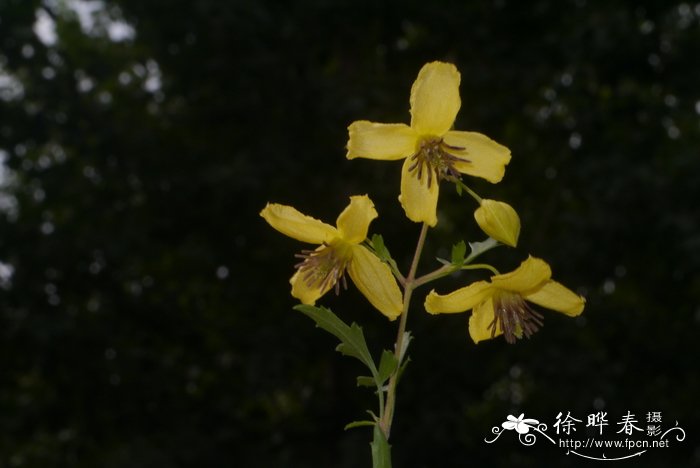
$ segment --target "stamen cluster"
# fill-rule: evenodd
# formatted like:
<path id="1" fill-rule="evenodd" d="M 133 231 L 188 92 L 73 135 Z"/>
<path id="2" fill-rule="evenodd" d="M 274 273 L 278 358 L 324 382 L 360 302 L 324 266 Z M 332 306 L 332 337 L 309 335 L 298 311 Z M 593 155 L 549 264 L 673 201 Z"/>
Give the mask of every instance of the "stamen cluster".
<path id="1" fill-rule="evenodd" d="M 522 297 L 516 294 L 510 294 L 502 293 L 498 297 L 494 297 L 494 320 L 487 326 L 491 331 L 491 338 L 495 337 L 496 333 L 499 328 L 503 331 L 506 342 L 513 344 L 524 335 L 528 338 L 536 332 L 543 324 L 543 315 L 532 309 Z"/>
<path id="2" fill-rule="evenodd" d="M 430 137 L 421 141 L 419 150 L 409 158 L 414 162 L 409 167 L 409 172 L 414 172 L 417 178 L 421 180 L 424 169 L 428 171 L 428 186 L 430 189 L 434 177 L 438 183 L 441 179 L 453 180 L 460 179 L 460 174 L 455 165 L 459 162 L 471 162 L 467 159 L 454 155 L 449 151 L 464 151 L 466 148 L 449 145 L 441 138 Z"/>
<path id="3" fill-rule="evenodd" d="M 295 254 L 295 257 L 303 260 L 295 265 L 299 272 L 303 281 L 311 288 L 317 288 L 324 291 L 334 287 L 336 294 L 339 294 L 341 282 L 344 290 L 348 289 L 345 273 L 351 259 L 337 248 L 331 245 L 324 243 L 319 249 L 313 250 L 302 250 L 300 254 Z"/>

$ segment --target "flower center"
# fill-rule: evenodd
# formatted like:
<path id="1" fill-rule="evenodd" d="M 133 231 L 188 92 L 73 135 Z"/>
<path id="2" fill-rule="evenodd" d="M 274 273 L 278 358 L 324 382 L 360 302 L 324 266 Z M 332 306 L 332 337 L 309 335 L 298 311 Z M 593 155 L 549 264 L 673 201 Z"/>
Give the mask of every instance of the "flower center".
<path id="1" fill-rule="evenodd" d="M 466 148 L 449 145 L 441 138 L 433 137 L 428 137 L 421 140 L 420 147 L 416 153 L 409 158 L 414 162 L 409 167 L 409 172 L 413 172 L 420 181 L 424 171 L 427 171 L 428 183 L 430 189 L 434 177 L 438 181 L 444 179 L 448 179 L 455 180 L 460 178 L 460 174 L 455 165 L 459 162 L 471 162 L 467 159 L 459 157 L 451 153 L 457 151 L 464 151 Z"/>
<path id="2" fill-rule="evenodd" d="M 302 280 L 311 288 L 315 288 L 325 291 L 334 286 L 337 295 L 340 291 L 340 284 L 342 283 L 344 289 L 347 289 L 347 281 L 345 276 L 345 272 L 352 258 L 351 251 L 347 246 L 337 242 L 333 242 L 329 244 L 325 243 L 319 249 L 313 250 L 302 250 L 300 254 L 295 254 L 295 257 L 303 260 L 295 265 L 299 272 Z"/>
<path id="3" fill-rule="evenodd" d="M 491 329 L 491 337 L 493 338 L 499 328 L 503 331 L 504 335 L 506 341 L 511 344 L 515 343 L 516 339 L 521 339 L 523 334 L 528 338 L 538 330 L 543 324 L 543 316 L 539 313 L 533 310 L 519 294 L 503 292 L 498 294 L 494 298 L 494 319 L 487 328 Z"/>

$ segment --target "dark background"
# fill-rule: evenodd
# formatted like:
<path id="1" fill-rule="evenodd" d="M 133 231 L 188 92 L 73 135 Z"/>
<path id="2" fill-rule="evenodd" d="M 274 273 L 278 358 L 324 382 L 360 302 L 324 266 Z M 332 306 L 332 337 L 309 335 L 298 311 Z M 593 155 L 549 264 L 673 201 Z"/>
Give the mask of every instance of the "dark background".
<path id="1" fill-rule="evenodd" d="M 648 411 L 662 411 L 664 427 L 682 425 L 688 437 L 634 459 L 639 466 L 700 466 L 698 342 L 700 327 L 700 154 L 700 4 L 670 1 L 322 1 L 115 0 L 95 3 L 92 27 L 82 26 L 77 15 L 57 1 L 0 0 L 0 155 L 4 163 L 0 208 L 0 467 L 369 467 L 369 429 L 342 430 L 375 406 L 374 395 L 354 385 L 361 365 L 334 352 L 335 341 L 294 310 L 288 283 L 300 244 L 275 232 L 257 215 L 268 200 L 290 205 L 331 223 L 353 194 L 370 193 L 381 216 L 373 223 L 405 272 L 420 228 L 405 220 L 397 199 L 400 163 L 345 160 L 346 126 L 356 119 L 407 123 L 409 89 L 422 64 L 436 59 L 454 62 L 462 72 L 462 106 L 455 128 L 483 132 L 512 149 L 513 158 L 500 185 L 468 180 L 482 196 L 506 200 L 520 212 L 523 230 L 517 251 L 493 251 L 485 258 L 506 272 L 531 253 L 551 263 L 555 278 L 587 297 L 586 311 L 574 320 L 546 311 L 545 328 L 531 339 L 509 347 L 501 340 L 475 345 L 468 339 L 465 314 L 431 317 L 419 309 L 425 290 L 419 291 L 408 324 L 414 335 L 410 364 L 401 384 L 392 441 L 395 467 L 532 466 L 578 466 L 584 462 L 541 440 L 532 449 L 517 444 L 511 432 L 490 446 L 483 439 L 510 414 L 524 414 L 551 424 L 559 410 L 579 417 L 600 410 L 608 411 L 611 427 L 629 410 L 642 421 Z M 430 234 L 420 272 L 430 271 L 455 241 L 482 239 L 472 219 L 473 203 L 446 188 L 441 195 L 440 223 Z M 353 289 L 322 301 L 346 320 L 362 323 L 374 354 L 390 346 L 396 330 Z M 32 30 L 39 14 L 55 24 L 57 40 L 46 45 Z M 437 286 L 442 292 L 476 278 L 465 275 Z M 115 21 L 125 21 L 131 34 L 110 36 Z"/>

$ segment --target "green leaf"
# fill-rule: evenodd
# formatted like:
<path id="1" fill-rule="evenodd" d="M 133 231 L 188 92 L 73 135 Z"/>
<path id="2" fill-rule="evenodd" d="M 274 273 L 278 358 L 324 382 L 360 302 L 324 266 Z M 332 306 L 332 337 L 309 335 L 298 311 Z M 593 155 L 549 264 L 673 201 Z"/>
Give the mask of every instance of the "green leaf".
<path id="1" fill-rule="evenodd" d="M 358 376 L 357 379 L 357 386 L 370 387 L 376 387 L 376 382 L 374 378 L 369 376 Z"/>
<path id="2" fill-rule="evenodd" d="M 373 433 L 373 441 L 371 442 L 372 464 L 372 468 L 391 468 L 391 448 L 382 430 L 379 425 L 375 425 Z"/>
<path id="3" fill-rule="evenodd" d="M 384 383 L 393 373 L 396 369 L 398 365 L 398 360 L 396 356 L 390 351 L 384 350 L 381 357 L 379 366 L 378 375 L 378 381 L 380 385 Z"/>
<path id="4" fill-rule="evenodd" d="M 413 338 L 410 332 L 411 331 L 405 331 L 403 335 L 401 349 L 398 358 L 399 362 L 403 362 L 403 361 L 406 356 L 406 352 L 409 345 Z"/>
<path id="5" fill-rule="evenodd" d="M 401 366 L 399 369 L 397 377 L 397 385 L 408 364 L 411 360 L 409 356 L 401 365 Z"/>
<path id="6" fill-rule="evenodd" d="M 376 424 L 374 421 L 364 420 L 362 421 L 354 421 L 350 423 L 347 424 L 344 428 L 344 430 L 352 429 L 352 428 L 368 426 L 373 426 Z"/>
<path id="7" fill-rule="evenodd" d="M 479 242 L 470 242 L 469 245 L 471 252 L 469 256 L 465 261 L 467 263 L 472 260 L 478 256 L 491 249 L 500 245 L 499 242 L 494 239 L 489 237 L 485 241 Z"/>
<path id="8" fill-rule="evenodd" d="M 354 322 L 349 326 L 340 319 L 330 310 L 326 308 L 300 304 L 294 307 L 294 309 L 300 311 L 314 320 L 317 326 L 327 331 L 337 337 L 341 342 L 336 348 L 336 350 L 347 356 L 355 357 L 367 366 L 375 377 L 377 374 L 377 370 L 366 343 L 361 327 Z"/>
<path id="9" fill-rule="evenodd" d="M 466 250 L 466 244 L 463 240 L 453 246 L 452 249 L 451 258 L 452 264 L 458 265 L 462 265 L 464 263 Z"/>
<path id="10" fill-rule="evenodd" d="M 371 246 L 374 251 L 379 259 L 389 264 L 394 271 L 398 271 L 398 267 L 396 263 L 392 257 L 388 249 L 385 245 L 382 236 L 378 234 L 373 234 L 370 241 Z"/>
<path id="11" fill-rule="evenodd" d="M 384 261 L 387 261 L 392 258 L 389 252 L 384 243 L 382 235 L 377 234 L 373 234 L 371 240 L 372 247 L 376 253 L 379 258 Z"/>

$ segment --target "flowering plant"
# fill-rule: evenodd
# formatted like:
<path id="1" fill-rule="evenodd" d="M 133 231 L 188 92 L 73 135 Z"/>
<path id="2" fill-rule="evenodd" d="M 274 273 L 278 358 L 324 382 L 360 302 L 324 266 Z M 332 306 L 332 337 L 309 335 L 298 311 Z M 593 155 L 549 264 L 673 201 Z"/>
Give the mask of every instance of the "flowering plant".
<path id="1" fill-rule="evenodd" d="M 524 337 L 530 338 L 542 325 L 544 317 L 530 303 L 571 316 L 582 314 L 585 299 L 553 280 L 550 266 L 543 260 L 530 256 L 511 272 L 501 274 L 493 265 L 474 262 L 482 254 L 500 245 L 516 248 L 521 228 L 519 216 L 513 207 L 502 201 L 481 198 L 462 179 L 462 175 L 479 177 L 493 183 L 501 182 L 511 157 L 509 149 L 480 133 L 452 130 L 454 120 L 461 106 L 459 91 L 460 75 L 454 64 L 433 61 L 422 67 L 411 89 L 410 102 L 411 122 L 389 124 L 357 120 L 348 127 L 347 159 L 366 158 L 378 160 L 403 160 L 399 200 L 409 220 L 422 225 L 408 273 L 403 274 L 379 235 L 368 236 L 370 222 L 379 216 L 369 195 L 350 196 L 350 203 L 338 216 L 335 227 L 301 213 L 290 206 L 269 203 L 260 214 L 272 227 L 286 235 L 317 247 L 301 251 L 291 280 L 292 296 L 302 301 L 295 308 L 314 320 L 318 326 L 341 340 L 337 350 L 362 362 L 371 375 L 358 377 L 358 385 L 375 387 L 378 400 L 378 412 L 369 411 L 371 419 L 349 423 L 346 427 L 370 426 L 374 429 L 371 450 L 374 468 L 391 467 L 389 443 L 399 380 L 408 363 L 407 350 L 412 337 L 407 330 L 407 320 L 414 290 L 460 270 L 486 269 L 492 273 L 489 280 L 478 280 L 445 295 L 431 289 L 424 301 L 424 310 L 431 314 L 473 311 L 469 318 L 469 334 L 475 343 L 501 336 L 511 345 Z M 453 246 L 451 260 L 441 260 L 442 266 L 418 276 L 418 266 L 428 231 L 438 223 L 437 208 L 440 184 L 454 184 L 459 194 L 467 193 L 479 204 L 472 216 L 488 238 L 483 241 L 466 243 L 462 241 Z M 316 306 L 316 302 L 331 289 L 347 288 L 346 272 L 371 305 L 391 321 L 398 319 L 397 337 L 392 350 L 385 350 L 377 361 L 371 356 L 361 327 L 354 323 L 348 325 L 328 308 Z M 525 421 L 515 420 L 513 427 L 526 429 Z"/>

